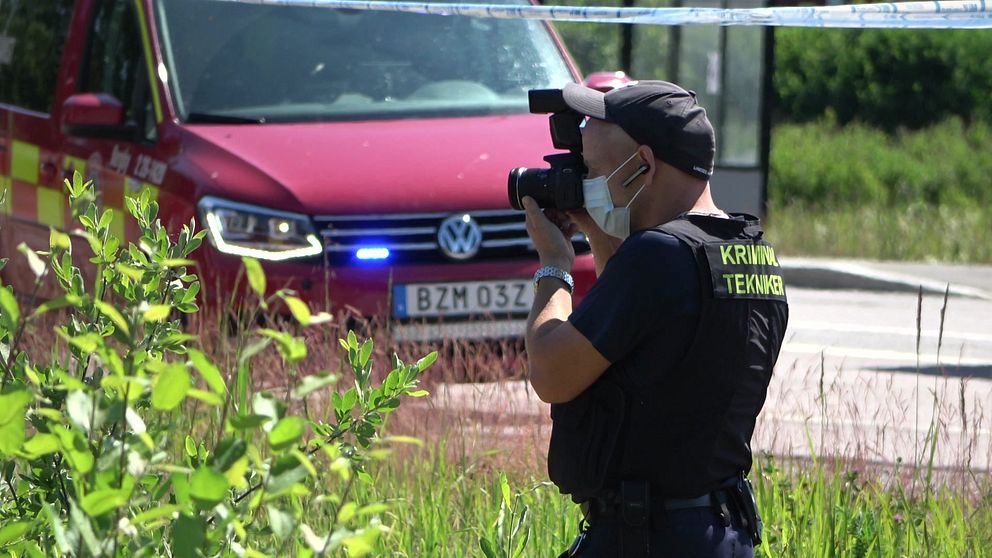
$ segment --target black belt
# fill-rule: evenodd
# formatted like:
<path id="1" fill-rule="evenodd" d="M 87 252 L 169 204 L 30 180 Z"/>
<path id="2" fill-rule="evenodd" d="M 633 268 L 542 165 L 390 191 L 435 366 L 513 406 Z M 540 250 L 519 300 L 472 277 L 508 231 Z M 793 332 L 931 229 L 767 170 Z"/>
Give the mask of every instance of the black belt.
<path id="1" fill-rule="evenodd" d="M 727 489 L 721 489 L 695 498 L 679 499 L 674 498 L 657 500 L 652 503 L 663 509 L 671 511 L 698 508 L 707 508 L 715 506 L 714 496 L 718 492 L 723 492 Z M 610 498 L 595 498 L 582 503 L 583 512 L 594 517 L 615 517 L 620 511 L 620 502 L 617 497 Z"/>
<path id="2" fill-rule="evenodd" d="M 651 495 L 651 509 L 673 511 L 701 508 L 712 508 L 719 513 L 728 514 L 727 503 L 730 492 L 737 483 L 737 478 L 732 478 L 723 483 L 721 487 L 711 492 L 692 498 L 661 498 Z M 622 494 L 617 491 L 604 491 L 601 496 L 590 499 L 582 504 L 582 509 L 587 521 L 592 522 L 597 518 L 615 518 L 622 512 Z M 654 518 L 659 520 L 663 518 L 662 514 L 653 514 Z"/>

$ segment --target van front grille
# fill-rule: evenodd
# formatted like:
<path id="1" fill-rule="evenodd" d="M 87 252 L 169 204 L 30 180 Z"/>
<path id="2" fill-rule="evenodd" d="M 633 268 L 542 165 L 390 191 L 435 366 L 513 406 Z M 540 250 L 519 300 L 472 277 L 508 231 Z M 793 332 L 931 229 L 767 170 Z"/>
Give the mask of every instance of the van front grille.
<path id="1" fill-rule="evenodd" d="M 389 249 L 389 263 L 439 263 L 457 261 L 471 262 L 533 257 L 537 254 L 526 232 L 525 215 L 522 211 L 502 210 L 398 214 L 318 216 L 313 219 L 323 240 L 329 263 L 341 265 L 358 262 L 357 252 L 363 248 Z M 451 253 L 451 239 L 455 242 L 455 257 L 446 253 L 439 240 L 439 228 L 449 219 L 466 224 L 445 229 L 449 232 L 447 245 Z M 572 239 L 577 254 L 589 252 L 589 247 L 584 236 L 579 234 Z M 473 251 L 476 246 L 478 250 L 470 257 L 460 258 L 459 249 Z"/>

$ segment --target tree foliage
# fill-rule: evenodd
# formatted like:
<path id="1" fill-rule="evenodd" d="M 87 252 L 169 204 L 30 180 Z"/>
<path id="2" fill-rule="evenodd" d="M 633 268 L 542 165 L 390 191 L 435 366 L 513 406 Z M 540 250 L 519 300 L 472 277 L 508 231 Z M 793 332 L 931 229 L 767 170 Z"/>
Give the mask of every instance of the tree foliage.
<path id="1" fill-rule="evenodd" d="M 955 116 L 970 121 L 992 122 L 992 57 L 987 56 L 992 49 L 992 35 L 977 30 L 860 30 L 783 28 L 776 30 L 774 81 L 778 121 L 805 121 L 828 117 L 840 124 L 857 121 L 890 131 L 900 127 L 921 128 Z"/>

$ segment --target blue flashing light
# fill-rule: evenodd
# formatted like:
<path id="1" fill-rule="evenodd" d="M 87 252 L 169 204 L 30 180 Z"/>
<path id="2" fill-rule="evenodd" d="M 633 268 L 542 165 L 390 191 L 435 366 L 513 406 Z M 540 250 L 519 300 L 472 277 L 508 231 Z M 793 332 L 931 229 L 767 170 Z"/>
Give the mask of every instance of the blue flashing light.
<path id="1" fill-rule="evenodd" d="M 355 254 L 356 258 L 360 260 L 384 260 L 389 258 L 390 252 L 388 248 L 378 247 L 359 248 Z"/>

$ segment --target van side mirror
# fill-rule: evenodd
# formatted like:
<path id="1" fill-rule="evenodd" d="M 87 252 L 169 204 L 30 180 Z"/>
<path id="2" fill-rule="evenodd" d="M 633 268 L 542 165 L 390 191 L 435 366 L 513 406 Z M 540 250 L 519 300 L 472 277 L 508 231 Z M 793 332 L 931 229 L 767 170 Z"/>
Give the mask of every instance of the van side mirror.
<path id="1" fill-rule="evenodd" d="M 583 83 L 587 87 L 600 91 L 604 93 L 617 88 L 634 81 L 624 71 L 618 71 L 614 72 L 595 72 L 588 75 Z"/>
<path id="2" fill-rule="evenodd" d="M 111 95 L 103 93 L 79 93 L 71 96 L 64 101 L 62 108 L 62 125 L 64 132 L 72 136 L 99 138 L 133 139 L 137 131 L 137 126 L 124 124 L 124 107 L 120 100 Z"/>

